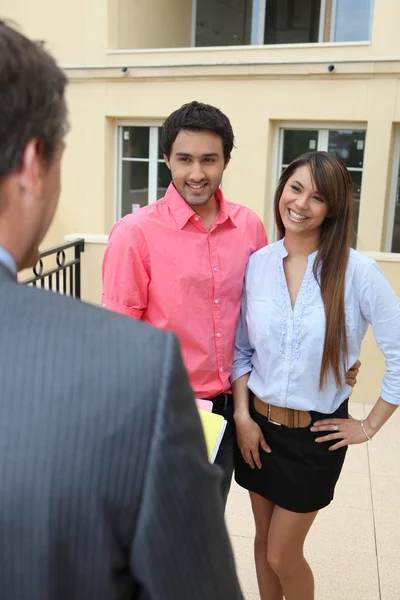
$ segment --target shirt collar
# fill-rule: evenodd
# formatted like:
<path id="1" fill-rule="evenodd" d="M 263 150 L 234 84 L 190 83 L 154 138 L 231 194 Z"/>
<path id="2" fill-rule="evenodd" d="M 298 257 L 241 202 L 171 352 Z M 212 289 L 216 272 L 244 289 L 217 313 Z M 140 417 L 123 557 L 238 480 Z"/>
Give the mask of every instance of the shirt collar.
<path id="1" fill-rule="evenodd" d="M 12 275 L 16 277 L 17 275 L 17 267 L 16 262 L 13 256 L 4 247 L 0 246 L 0 264 L 5 266 L 12 274 Z"/>
<path id="2" fill-rule="evenodd" d="M 192 217 L 196 215 L 195 211 L 186 203 L 175 187 L 173 183 L 171 183 L 166 191 L 165 198 L 179 228 L 182 229 Z M 220 188 L 219 187 L 215 193 L 215 197 L 220 206 L 218 214 L 215 223 L 216 225 L 221 224 L 228 220 L 231 222 L 234 227 L 237 227 L 232 211 L 231 205 L 228 204 Z"/>

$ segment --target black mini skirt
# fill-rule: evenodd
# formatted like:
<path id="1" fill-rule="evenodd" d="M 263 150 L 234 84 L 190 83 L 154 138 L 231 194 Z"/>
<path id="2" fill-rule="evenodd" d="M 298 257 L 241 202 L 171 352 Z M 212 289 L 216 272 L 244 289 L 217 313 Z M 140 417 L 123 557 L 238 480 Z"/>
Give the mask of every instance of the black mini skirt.
<path id="1" fill-rule="evenodd" d="M 265 498 L 275 504 L 289 511 L 301 513 L 313 512 L 327 506 L 333 499 L 335 486 L 343 466 L 348 446 L 330 452 L 329 447 L 335 443 L 334 441 L 318 443 L 314 440 L 324 434 L 311 432 L 310 427 L 292 429 L 270 423 L 267 418 L 254 410 L 254 396 L 251 392 L 249 406 L 251 416 L 260 427 L 267 443 L 271 449 L 271 453 L 267 453 L 260 448 L 260 458 L 263 469 L 252 469 L 243 459 L 235 437 L 235 480 L 240 486 Z M 329 415 L 311 411 L 312 423 L 322 418 L 348 418 L 348 398 L 335 412 Z"/>

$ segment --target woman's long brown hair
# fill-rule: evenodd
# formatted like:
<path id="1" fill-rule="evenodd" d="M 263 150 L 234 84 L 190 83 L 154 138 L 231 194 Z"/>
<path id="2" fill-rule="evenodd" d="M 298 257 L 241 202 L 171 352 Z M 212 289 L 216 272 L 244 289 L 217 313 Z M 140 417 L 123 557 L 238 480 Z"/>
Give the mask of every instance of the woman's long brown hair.
<path id="1" fill-rule="evenodd" d="M 345 308 L 345 280 L 353 229 L 352 225 L 353 191 L 352 181 L 348 171 L 342 161 L 326 152 L 317 151 L 304 154 L 292 162 L 283 172 L 279 181 L 274 200 L 275 220 L 280 240 L 285 236 L 285 229 L 279 212 L 279 203 L 285 185 L 299 167 L 308 166 L 316 189 L 326 203 L 328 215 L 322 225 L 318 251 L 313 270 L 314 275 L 320 285 L 321 295 L 325 307 L 326 327 L 323 353 L 320 374 L 320 390 L 324 387 L 329 370 L 332 369 L 337 386 L 342 388 L 346 371 L 347 343 Z"/>

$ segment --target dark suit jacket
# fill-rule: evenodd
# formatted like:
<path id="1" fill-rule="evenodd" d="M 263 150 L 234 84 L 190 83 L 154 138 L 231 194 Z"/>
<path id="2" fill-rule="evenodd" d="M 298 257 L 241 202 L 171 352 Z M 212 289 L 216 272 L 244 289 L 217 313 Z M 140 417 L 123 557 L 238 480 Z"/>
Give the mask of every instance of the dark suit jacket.
<path id="1" fill-rule="evenodd" d="M 0 265 L 0 600 L 234 600 L 241 597 L 224 521 L 218 469 L 208 464 L 201 427 L 175 336 L 144 324 L 53 293 L 18 285 L 6 269 Z"/>

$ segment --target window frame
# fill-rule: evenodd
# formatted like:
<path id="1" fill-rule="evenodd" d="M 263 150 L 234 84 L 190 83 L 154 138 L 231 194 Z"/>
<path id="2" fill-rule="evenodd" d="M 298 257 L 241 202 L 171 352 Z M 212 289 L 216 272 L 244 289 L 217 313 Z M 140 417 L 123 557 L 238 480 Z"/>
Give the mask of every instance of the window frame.
<path id="1" fill-rule="evenodd" d="M 130 162 L 148 162 L 149 167 L 148 172 L 148 195 L 149 199 L 148 204 L 154 203 L 157 199 L 157 188 L 158 162 L 162 162 L 158 157 L 158 138 L 159 130 L 162 125 L 163 120 L 151 120 L 124 119 L 116 121 L 115 131 L 116 178 L 115 195 L 115 220 L 117 221 L 122 218 L 122 169 L 123 161 Z M 131 159 L 123 159 L 123 135 L 122 133 L 123 127 L 149 127 L 149 159 L 143 159 L 137 158 Z"/>
<path id="2" fill-rule="evenodd" d="M 398 179 L 400 172 L 400 122 L 395 126 L 392 166 L 392 171 L 390 185 L 390 190 L 388 206 L 386 231 L 385 252 L 392 253 L 392 248 L 394 232 L 396 201 Z"/>
<path id="3" fill-rule="evenodd" d="M 264 45 L 265 18 L 266 10 L 266 6 L 267 0 L 252 0 L 252 11 L 251 26 L 250 45 Z"/>
<path id="4" fill-rule="evenodd" d="M 331 5 L 331 19 L 330 23 L 329 40 L 334 41 L 336 25 L 337 17 L 337 0 L 332 0 Z"/>
<path id="5" fill-rule="evenodd" d="M 198 6 L 197 0 L 192 0 L 192 16 L 191 29 L 192 27 L 191 34 L 191 47 L 195 48 L 196 47 L 196 32 L 197 14 L 197 10 Z"/>

